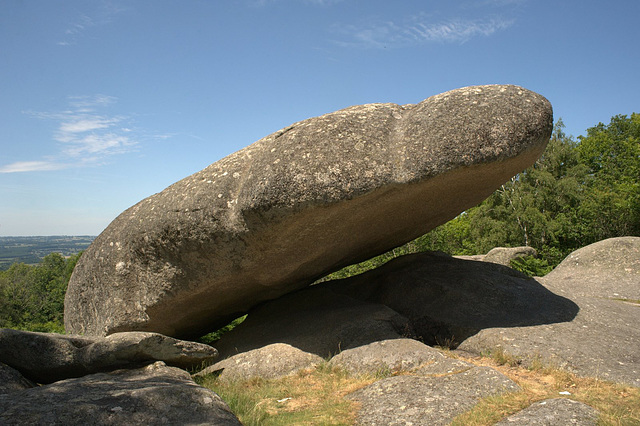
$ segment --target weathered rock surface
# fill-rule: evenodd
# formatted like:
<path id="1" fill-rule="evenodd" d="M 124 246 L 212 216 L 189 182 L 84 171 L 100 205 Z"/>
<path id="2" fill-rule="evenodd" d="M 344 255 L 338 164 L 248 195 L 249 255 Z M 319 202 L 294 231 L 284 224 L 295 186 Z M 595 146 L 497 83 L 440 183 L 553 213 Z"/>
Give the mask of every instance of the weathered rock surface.
<path id="1" fill-rule="evenodd" d="M 580 308 L 578 314 L 569 322 L 524 325 L 518 326 L 498 325 L 494 328 L 483 329 L 460 344 L 459 348 L 479 354 L 499 347 L 508 354 L 526 361 L 537 357 L 548 363 L 559 365 L 581 375 L 597 377 L 640 387 L 640 354 L 638 343 L 640 339 L 640 289 L 640 237 L 626 237 L 605 240 L 580 249 L 570 255 L 553 271 L 538 281 L 548 290 L 571 300 Z"/>
<path id="2" fill-rule="evenodd" d="M 0 395 L 14 392 L 25 389 L 31 388 L 36 386 L 36 384 L 26 379 L 20 372 L 5 364 L 0 362 Z"/>
<path id="3" fill-rule="evenodd" d="M 495 426 L 550 426 L 565 425 L 594 426 L 597 424 L 598 412 L 590 406 L 580 402 L 562 398 L 557 398 L 536 402 L 529 407 L 495 424 Z"/>
<path id="4" fill-rule="evenodd" d="M 562 292 L 575 296 L 581 296 L 640 302 L 640 237 L 621 237 L 603 240 L 574 251 L 568 256 L 552 271 L 540 280 L 554 291 Z"/>
<path id="5" fill-rule="evenodd" d="M 506 266 L 510 266 L 512 260 L 523 257 L 532 256 L 537 256 L 537 253 L 535 249 L 531 247 L 521 246 L 523 247 L 497 247 L 492 249 L 481 259 L 486 262 L 490 262 L 500 264 Z"/>
<path id="6" fill-rule="evenodd" d="M 208 345 L 175 339 L 155 333 L 141 332 L 129 332 L 117 333 L 103 338 L 31 332 L 8 329 L 0 329 L 0 361 L 5 363 L 21 372 L 24 376 L 38 383 L 49 383 L 73 377 L 79 377 L 93 373 L 137 366 L 155 361 L 163 361 L 173 366 L 184 368 L 196 367 L 214 360 L 218 352 Z"/>
<path id="7" fill-rule="evenodd" d="M 395 373 L 411 371 L 416 374 L 423 375 L 446 374 L 460 371 L 474 367 L 471 364 L 444 356 L 441 352 L 416 340 L 403 338 L 404 339 L 383 340 L 343 351 L 331 358 L 328 364 L 343 368 L 353 374 L 387 372 Z"/>
<path id="8" fill-rule="evenodd" d="M 505 376 L 488 367 L 475 367 L 466 371 L 441 377 L 422 377 L 403 375 L 387 378 L 374 383 L 347 396 L 363 405 L 358 413 L 357 424 L 364 425 L 446 425 L 456 416 L 471 408 L 481 398 L 496 394 L 520 390 L 517 385 Z"/>
<path id="9" fill-rule="evenodd" d="M 457 259 L 481 261 L 496 263 L 505 266 L 510 267 L 511 261 L 522 257 L 533 256 L 537 256 L 537 252 L 534 248 L 526 246 L 522 246 L 518 247 L 496 247 L 490 250 L 487 254 L 473 255 L 465 255 L 453 256 Z"/>
<path id="10" fill-rule="evenodd" d="M 158 362 L 139 369 L 114 371 L 110 373 L 98 373 L 79 378 L 68 379 L 51 384 L 6 394 L 0 396 L 0 424 L 7 425 L 136 425 L 184 424 L 231 425 L 241 425 L 239 421 L 217 394 L 194 383 L 187 372 Z"/>
<path id="11" fill-rule="evenodd" d="M 256 377 L 268 379 L 280 378 L 294 374 L 301 370 L 311 368 L 323 362 L 323 358 L 317 355 L 305 352 L 290 345 L 282 343 L 276 343 L 246 352 L 240 353 L 208 367 L 195 375 L 202 376 L 210 374 L 218 374 L 219 380 L 244 380 Z"/>
<path id="12" fill-rule="evenodd" d="M 427 343 L 453 347 L 483 329 L 498 327 L 532 326 L 573 320 L 578 312 L 578 306 L 568 299 L 554 294 L 536 281 L 512 269 L 497 264 L 458 259 L 441 253 L 427 252 L 399 257 L 378 268 L 350 278 L 322 283 L 334 291 L 362 300 L 387 306 L 409 319 L 416 335 Z"/>
<path id="13" fill-rule="evenodd" d="M 358 300 L 341 294 L 337 294 L 323 286 L 313 286 L 265 303 L 250 311 L 245 321 L 222 337 L 216 344 L 221 359 L 276 343 L 285 343 L 301 350 L 324 358 L 348 349 L 380 340 L 398 338 L 412 334 L 408 320 L 391 309 L 382 305 Z"/>
<path id="14" fill-rule="evenodd" d="M 532 164 L 543 151 L 552 131 L 553 118 L 550 103 L 541 96 L 520 87 L 495 85 L 463 88 L 432 97 L 416 105 L 372 104 L 352 107 L 293 124 L 225 158 L 133 206 L 115 219 L 82 256 L 69 283 L 65 304 L 65 327 L 70 334 L 103 335 L 129 330 L 153 331 L 176 337 L 196 337 L 225 324 L 259 303 L 308 285 L 329 272 L 379 254 L 423 234 L 483 200 L 504 181 Z"/>

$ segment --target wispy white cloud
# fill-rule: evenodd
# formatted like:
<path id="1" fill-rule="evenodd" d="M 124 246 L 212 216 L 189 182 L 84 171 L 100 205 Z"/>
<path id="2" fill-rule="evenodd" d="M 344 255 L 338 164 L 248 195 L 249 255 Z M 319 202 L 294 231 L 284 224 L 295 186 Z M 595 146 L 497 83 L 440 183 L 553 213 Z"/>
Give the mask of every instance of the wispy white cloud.
<path id="1" fill-rule="evenodd" d="M 111 23 L 115 15 L 119 14 L 127 9 L 110 0 L 99 0 L 101 1 L 87 2 L 85 5 L 85 11 L 79 13 L 69 20 L 60 38 L 56 43 L 58 46 L 69 46 L 77 44 L 80 38 L 93 28 Z"/>
<path id="2" fill-rule="evenodd" d="M 336 32 L 342 34 L 344 38 L 335 42 L 340 45 L 346 47 L 386 48 L 401 47 L 430 43 L 464 43 L 475 37 L 486 37 L 513 25 L 514 20 L 495 16 L 490 18 L 472 19 L 454 18 L 435 22 L 426 14 L 420 14 L 415 16 L 407 18 L 401 22 L 376 20 L 356 25 L 343 26 L 336 28 Z"/>
<path id="3" fill-rule="evenodd" d="M 59 170 L 68 168 L 93 166 L 102 164 L 110 157 L 131 152 L 137 149 L 139 132 L 131 124 L 131 118 L 123 115 L 110 115 L 105 109 L 116 102 L 117 98 L 101 95 L 93 96 L 69 97 L 69 108 L 59 112 L 26 112 L 38 119 L 55 121 L 58 125 L 52 136 L 53 141 L 57 142 L 57 154 L 46 158 L 32 161 L 22 161 L 0 167 L 0 173 L 6 173 Z"/>
<path id="4" fill-rule="evenodd" d="M 45 171 L 59 170 L 66 167 L 64 164 L 46 161 L 24 161 L 22 162 L 17 162 L 4 166 L 0 166 L 0 173 L 15 173 L 22 172 Z"/>

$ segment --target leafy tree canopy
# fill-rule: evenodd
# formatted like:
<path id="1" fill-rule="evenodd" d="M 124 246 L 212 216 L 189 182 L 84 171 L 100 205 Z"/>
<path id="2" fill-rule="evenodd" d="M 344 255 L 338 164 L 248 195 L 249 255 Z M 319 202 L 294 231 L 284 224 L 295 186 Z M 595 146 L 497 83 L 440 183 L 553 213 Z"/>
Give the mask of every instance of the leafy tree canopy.
<path id="1" fill-rule="evenodd" d="M 21 263 L 14 263 L 7 271 L 0 271 L 0 327 L 23 329 L 35 331 L 64 332 L 63 322 L 64 298 L 68 282 L 74 267 L 81 254 L 65 258 L 59 253 L 50 253 L 38 265 L 32 266 Z"/>

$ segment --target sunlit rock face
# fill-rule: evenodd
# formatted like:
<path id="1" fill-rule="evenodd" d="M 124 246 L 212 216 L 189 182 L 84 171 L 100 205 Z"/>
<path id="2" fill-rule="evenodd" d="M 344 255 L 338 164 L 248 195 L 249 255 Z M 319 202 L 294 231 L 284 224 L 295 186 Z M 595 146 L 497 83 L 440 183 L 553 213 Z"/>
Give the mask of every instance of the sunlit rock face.
<path id="1" fill-rule="evenodd" d="M 495 85 L 463 88 L 434 96 L 414 105 L 374 104 L 355 106 L 297 123 L 276 132 L 186 178 L 131 207 L 114 220 L 83 255 L 71 279 L 65 302 L 65 326 L 68 332 L 101 335 L 130 330 L 151 331 L 184 338 L 200 335 L 225 323 L 259 303 L 307 286 L 319 277 L 347 265 L 367 259 L 420 236 L 483 200 L 504 182 L 533 163 L 543 151 L 551 133 L 553 121 L 551 105 L 544 97 L 517 86 Z"/>

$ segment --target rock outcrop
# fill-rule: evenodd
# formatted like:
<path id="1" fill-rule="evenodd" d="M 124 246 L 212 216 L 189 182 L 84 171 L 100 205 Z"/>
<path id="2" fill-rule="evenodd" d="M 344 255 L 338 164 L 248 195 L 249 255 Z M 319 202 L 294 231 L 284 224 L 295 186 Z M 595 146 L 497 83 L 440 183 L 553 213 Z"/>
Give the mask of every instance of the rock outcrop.
<path id="1" fill-rule="evenodd" d="M 416 340 L 403 338 L 388 340 L 383 340 L 343 351 L 330 359 L 329 365 L 342 368 L 352 374 L 370 374 L 412 372 L 418 375 L 423 376 L 450 374 L 470 369 L 473 365 L 460 360 L 447 357 L 438 350 Z"/>
<path id="2" fill-rule="evenodd" d="M 593 408 L 583 403 L 564 398 L 555 398 L 537 402 L 525 409 L 498 422 L 495 426 L 544 426 L 567 425 L 594 426 L 598 423 L 598 412 Z"/>
<path id="3" fill-rule="evenodd" d="M 399 257 L 378 268 L 350 278 L 323 283 L 336 293 L 343 294 L 362 301 L 383 305 L 409 319 L 411 327 L 416 336 L 428 344 L 454 347 L 483 329 L 498 327 L 530 326 L 568 321 L 572 320 L 578 314 L 578 306 L 567 298 L 553 293 L 536 281 L 510 268 L 498 264 L 457 259 L 445 254 L 436 252 L 427 252 Z"/>
<path id="4" fill-rule="evenodd" d="M 5 364 L 0 362 L 0 395 L 2 395 L 38 386 L 37 384 L 32 382 L 27 379 L 17 370 Z"/>
<path id="5" fill-rule="evenodd" d="M 182 338 L 198 336 L 225 324 L 260 303 L 306 286 L 327 273 L 386 251 L 423 234 L 483 200 L 510 177 L 532 164 L 543 151 L 552 131 L 553 118 L 550 103 L 541 96 L 520 87 L 495 85 L 463 88 L 432 97 L 416 105 L 374 104 L 353 107 L 293 124 L 221 160 L 131 207 L 114 220 L 82 256 L 69 283 L 65 304 L 65 327 L 70 334 L 105 335 L 121 331 L 151 331 Z"/>
<path id="6" fill-rule="evenodd" d="M 155 333 L 137 332 L 129 332 L 117 333 L 103 338 L 21 331 L 10 329 L 0 329 L 0 361 L 20 371 L 25 377 L 38 383 L 50 383 L 65 379 L 84 376 L 88 374 L 124 368 L 137 367 L 155 361 L 161 361 L 180 368 L 194 368 L 213 361 L 217 356 L 217 351 L 212 347 L 199 343 L 179 340 Z"/>
<path id="7" fill-rule="evenodd" d="M 511 261 L 521 258 L 532 256 L 537 257 L 537 252 L 534 248 L 526 246 L 521 246 L 519 247 L 496 247 L 492 249 L 485 255 L 467 255 L 453 256 L 459 259 L 468 260 L 482 261 L 494 263 L 509 267 L 511 266 Z"/>
<path id="8" fill-rule="evenodd" d="M 257 377 L 267 379 L 280 378 L 294 374 L 302 370 L 312 368 L 324 361 L 317 355 L 306 352 L 287 344 L 281 343 L 275 343 L 256 349 L 234 355 L 204 369 L 196 374 L 196 376 L 203 376 L 211 374 L 217 375 L 220 380 L 245 380 Z"/>
<path id="9" fill-rule="evenodd" d="M 505 324 L 481 330 L 460 344 L 460 349 L 476 353 L 485 353 L 499 347 L 509 355 L 527 362 L 539 357 L 544 362 L 560 366 L 581 375 L 596 377 L 640 387 L 640 353 L 637 346 L 640 341 L 640 237 L 622 237 L 605 240 L 582 248 L 569 255 L 554 271 L 537 280 L 547 290 L 572 301 L 578 308 L 577 314 L 571 321 L 511 326 Z"/>
<path id="10" fill-rule="evenodd" d="M 506 266 L 510 266 L 512 260 L 529 256 L 537 256 L 537 253 L 535 249 L 531 247 L 521 246 L 523 247 L 497 247 L 491 250 L 481 259 L 486 262 L 490 262 L 500 264 Z"/>
<path id="11" fill-rule="evenodd" d="M 242 425 L 217 394 L 196 384 L 186 371 L 172 367 L 168 367 L 161 361 L 142 368 L 100 373 L 60 381 L 47 385 L 11 392 L 0 396 L 0 425 L 132 425 L 187 424 Z"/>
<path id="12" fill-rule="evenodd" d="M 361 406 L 357 420 L 358 425 L 446 425 L 456 416 L 473 407 L 481 398 L 507 392 L 516 392 L 520 387 L 505 376 L 488 367 L 475 367 L 462 372 L 441 377 L 424 377 L 405 375 L 390 377 L 376 382 L 349 395 L 349 398 L 359 402 Z"/>
<path id="13" fill-rule="evenodd" d="M 555 291 L 582 297 L 601 298 L 621 301 L 636 302 L 640 301 L 640 237 L 620 237 L 608 239 L 580 248 L 569 255 L 552 271 L 540 280 Z"/>

